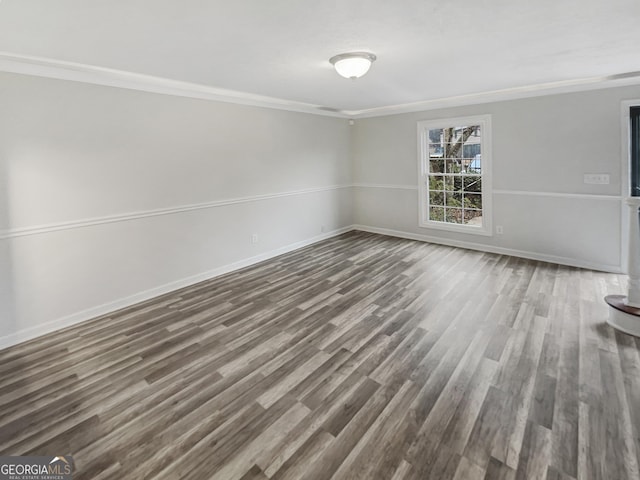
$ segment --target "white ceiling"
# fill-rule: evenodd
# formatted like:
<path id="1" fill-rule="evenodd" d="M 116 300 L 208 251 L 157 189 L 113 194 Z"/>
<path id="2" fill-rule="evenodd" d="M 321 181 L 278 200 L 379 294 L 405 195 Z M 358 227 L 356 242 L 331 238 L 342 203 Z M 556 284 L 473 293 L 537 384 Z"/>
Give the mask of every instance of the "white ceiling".
<path id="1" fill-rule="evenodd" d="M 640 71 L 640 0 L 625 0 L 236 0 L 0 0 L 0 51 L 121 70 L 350 111 L 355 111 L 556 82 L 563 82 Z M 338 76 L 327 60 L 337 53 L 365 50 L 379 56 L 367 75 L 353 82 Z"/>

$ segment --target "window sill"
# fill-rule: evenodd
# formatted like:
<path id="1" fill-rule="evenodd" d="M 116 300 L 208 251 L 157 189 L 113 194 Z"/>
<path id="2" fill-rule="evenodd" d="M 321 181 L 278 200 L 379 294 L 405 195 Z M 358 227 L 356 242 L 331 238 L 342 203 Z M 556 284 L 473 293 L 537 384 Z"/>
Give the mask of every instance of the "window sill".
<path id="1" fill-rule="evenodd" d="M 440 230 L 452 232 L 484 236 L 493 236 L 492 228 L 488 225 L 481 227 L 447 223 L 443 222 L 429 221 L 422 221 L 418 224 L 420 228 Z"/>

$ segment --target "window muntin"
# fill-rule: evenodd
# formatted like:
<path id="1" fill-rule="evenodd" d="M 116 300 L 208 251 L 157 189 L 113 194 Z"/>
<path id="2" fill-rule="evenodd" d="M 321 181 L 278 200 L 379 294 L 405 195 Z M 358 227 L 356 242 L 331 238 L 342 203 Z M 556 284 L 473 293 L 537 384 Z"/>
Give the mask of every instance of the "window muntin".
<path id="1" fill-rule="evenodd" d="M 479 116 L 436 121 L 419 122 L 421 183 L 420 188 L 420 225 L 424 227 L 446 229 L 487 235 L 491 235 L 490 216 L 489 173 L 490 159 L 490 116 Z"/>

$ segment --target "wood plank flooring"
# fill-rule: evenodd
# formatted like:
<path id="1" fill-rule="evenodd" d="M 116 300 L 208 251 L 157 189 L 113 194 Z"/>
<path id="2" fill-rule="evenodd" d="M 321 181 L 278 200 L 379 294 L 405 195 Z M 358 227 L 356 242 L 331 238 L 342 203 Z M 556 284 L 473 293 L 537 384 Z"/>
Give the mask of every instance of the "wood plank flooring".
<path id="1" fill-rule="evenodd" d="M 559 479 L 640 479 L 640 340 L 617 332 L 606 325 L 605 294 L 625 292 L 620 276 L 364 233 L 353 232 L 14 347 L 0 352 L 0 454 L 74 455 L 79 479 L 213 479 L 217 480 L 426 479 Z"/>

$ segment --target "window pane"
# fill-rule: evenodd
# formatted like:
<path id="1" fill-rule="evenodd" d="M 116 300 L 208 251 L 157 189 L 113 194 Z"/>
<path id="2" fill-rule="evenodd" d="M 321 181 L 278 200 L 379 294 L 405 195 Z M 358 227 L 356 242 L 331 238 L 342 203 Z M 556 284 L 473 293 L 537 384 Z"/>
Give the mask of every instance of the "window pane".
<path id="1" fill-rule="evenodd" d="M 476 156 L 482 155 L 481 154 L 481 145 L 479 144 L 465 144 L 463 147 L 463 157 L 472 160 L 476 158 Z"/>
<path id="2" fill-rule="evenodd" d="M 429 173 L 444 173 L 444 160 L 440 159 L 435 160 L 431 159 L 429 162 Z"/>
<path id="3" fill-rule="evenodd" d="M 459 208 L 447 208 L 445 213 L 446 217 L 446 221 L 450 223 L 462 223 L 463 221 L 463 210 Z"/>
<path id="4" fill-rule="evenodd" d="M 444 149 L 442 144 L 438 143 L 430 143 L 429 146 L 429 154 L 430 158 L 441 158 L 445 155 L 443 155 Z"/>
<path id="5" fill-rule="evenodd" d="M 442 139 L 443 135 L 443 129 L 439 128 L 441 129 L 430 129 L 428 133 L 429 137 L 429 142 L 436 143 L 440 143 L 444 140 Z"/>
<path id="6" fill-rule="evenodd" d="M 444 221 L 444 208 L 442 207 L 430 207 L 429 212 L 429 219 L 433 221 Z"/>
<path id="7" fill-rule="evenodd" d="M 445 162 L 445 169 L 446 173 L 455 174 L 461 173 L 462 170 L 460 161 L 459 160 L 451 159 L 446 159 Z"/>
<path id="8" fill-rule="evenodd" d="M 443 145 L 444 149 L 444 158 L 462 158 L 463 154 L 462 144 L 456 143 L 446 143 Z"/>
<path id="9" fill-rule="evenodd" d="M 429 194 L 429 204 L 432 205 L 437 205 L 441 206 L 444 205 L 444 194 L 443 192 L 431 191 Z"/>
<path id="10" fill-rule="evenodd" d="M 446 128 L 442 129 L 442 136 L 443 134 L 442 141 L 444 143 L 450 143 L 454 142 L 454 132 L 455 128 L 453 127 L 449 127 L 451 128 Z"/>
<path id="11" fill-rule="evenodd" d="M 464 207 L 465 209 L 469 208 L 482 210 L 482 198 L 481 194 L 470 193 L 465 193 L 464 198 Z"/>
<path id="12" fill-rule="evenodd" d="M 430 175 L 429 178 L 429 189 L 432 190 L 438 190 L 440 191 L 445 189 L 445 177 L 441 175 Z"/>
<path id="13" fill-rule="evenodd" d="M 446 195 L 446 206 L 451 207 L 462 207 L 462 195 L 461 193 L 457 193 L 447 192 Z"/>
<path id="14" fill-rule="evenodd" d="M 482 226 L 482 211 L 476 210 L 464 210 L 464 223 L 470 225 Z"/>
<path id="15" fill-rule="evenodd" d="M 465 192 L 478 192 L 478 193 L 482 191 L 482 187 L 481 183 L 482 181 L 480 176 L 463 176 L 463 187 Z"/>
<path id="16" fill-rule="evenodd" d="M 480 125 L 471 125 L 464 128 L 465 144 L 479 144 L 481 137 Z"/>
<path id="17" fill-rule="evenodd" d="M 477 154 L 471 158 L 470 158 L 468 163 L 466 166 L 466 171 L 469 173 L 476 174 L 480 174 L 482 170 L 481 167 L 481 154 Z"/>
<path id="18" fill-rule="evenodd" d="M 449 180 L 446 184 L 447 190 L 450 191 L 454 191 L 461 192 L 462 190 L 462 177 L 459 175 L 452 175 L 448 177 Z"/>
<path id="19" fill-rule="evenodd" d="M 446 175 L 445 178 L 445 190 L 451 191 L 458 190 L 460 189 L 456 187 L 456 182 L 460 182 L 461 181 L 459 176 Z"/>

